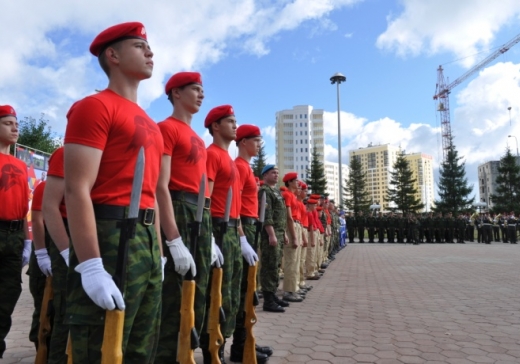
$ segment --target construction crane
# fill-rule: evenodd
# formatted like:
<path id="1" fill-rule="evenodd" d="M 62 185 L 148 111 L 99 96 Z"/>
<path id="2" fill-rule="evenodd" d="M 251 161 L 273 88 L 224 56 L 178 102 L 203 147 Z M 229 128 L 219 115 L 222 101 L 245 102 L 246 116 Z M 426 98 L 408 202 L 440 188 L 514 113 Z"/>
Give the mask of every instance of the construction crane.
<path id="1" fill-rule="evenodd" d="M 511 40 L 502 46 L 483 60 L 454 81 L 448 84 L 449 80 L 444 78 L 442 65 L 441 64 L 437 70 L 437 77 L 436 92 L 432 99 L 437 100 L 437 110 L 440 114 L 443 155 L 443 160 L 446 161 L 448 150 L 451 146 L 452 140 L 449 103 L 449 95 L 452 89 L 467 79 L 476 72 L 483 68 L 492 61 L 502 54 L 506 52 L 520 41 L 520 33 Z"/>

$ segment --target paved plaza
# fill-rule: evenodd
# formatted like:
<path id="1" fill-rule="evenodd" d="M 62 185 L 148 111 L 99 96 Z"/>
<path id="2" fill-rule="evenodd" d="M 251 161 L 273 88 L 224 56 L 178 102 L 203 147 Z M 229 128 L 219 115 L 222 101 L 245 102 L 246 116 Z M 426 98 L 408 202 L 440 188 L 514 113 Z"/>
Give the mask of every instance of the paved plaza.
<path id="1" fill-rule="evenodd" d="M 459 364 L 484 363 L 507 364 L 520 363 L 520 246 L 500 243 L 488 245 L 474 243 L 466 244 L 425 244 L 417 246 L 400 244 L 350 244 L 341 251 L 320 280 L 306 282 L 314 286 L 303 303 L 292 303 L 285 313 L 267 313 L 257 309 L 258 321 L 254 329 L 260 345 L 272 345 L 276 351 L 268 363 L 335 363 L 339 364 L 360 363 L 396 364 L 407 363 L 444 363 Z M 2 364 L 35 362 L 33 346 L 27 339 L 32 305 L 27 283 L 28 278 L 24 275 L 24 289 L 13 318 L 14 325 L 7 339 L 7 349 Z M 197 363 L 202 363 L 200 351 L 197 351 Z"/>

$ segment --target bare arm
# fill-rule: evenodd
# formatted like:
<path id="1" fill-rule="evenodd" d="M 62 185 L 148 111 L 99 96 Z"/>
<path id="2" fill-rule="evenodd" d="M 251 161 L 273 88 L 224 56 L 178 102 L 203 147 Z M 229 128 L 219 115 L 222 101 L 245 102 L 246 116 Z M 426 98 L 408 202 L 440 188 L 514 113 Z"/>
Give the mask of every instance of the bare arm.
<path id="1" fill-rule="evenodd" d="M 97 229 L 92 201 L 90 194 L 98 174 L 102 154 L 101 150 L 77 144 L 65 144 L 65 173 L 67 177 L 65 179 L 65 197 L 68 216 L 68 220 L 71 238 L 77 256 L 80 263 L 90 259 L 100 257 L 100 253 L 97 236 Z"/>
<path id="2" fill-rule="evenodd" d="M 42 211 L 32 210 L 32 226 L 33 242 L 35 250 L 43 249 L 46 248 L 45 243 L 45 230 L 43 216 Z"/>
<path id="3" fill-rule="evenodd" d="M 161 223 L 160 227 L 165 234 L 167 240 L 172 240 L 178 238 L 180 234 L 176 223 L 173 205 L 168 187 L 171 171 L 171 157 L 167 155 L 162 155 L 161 166 L 157 188 L 157 193 L 158 211 L 161 217 Z M 156 226 L 159 226 L 159 225 L 156 220 Z"/>
<path id="4" fill-rule="evenodd" d="M 52 176 L 48 176 L 43 196 L 42 210 L 46 225 L 52 240 L 60 252 L 68 248 L 69 248 L 69 240 L 60 210 L 60 205 L 64 196 L 65 186 L 65 182 L 63 178 Z"/>
<path id="5" fill-rule="evenodd" d="M 164 256 L 163 251 L 162 245 L 161 228 L 161 221 L 160 216 L 161 216 L 157 199 L 156 197 L 154 205 L 154 208 L 156 212 L 155 217 L 155 228 L 161 256 L 162 257 Z"/>
<path id="6" fill-rule="evenodd" d="M 298 243 L 296 235 L 294 221 L 292 217 L 291 207 L 287 206 L 287 229 L 289 233 L 290 236 L 293 237 L 291 243 L 294 249 L 298 246 Z"/>

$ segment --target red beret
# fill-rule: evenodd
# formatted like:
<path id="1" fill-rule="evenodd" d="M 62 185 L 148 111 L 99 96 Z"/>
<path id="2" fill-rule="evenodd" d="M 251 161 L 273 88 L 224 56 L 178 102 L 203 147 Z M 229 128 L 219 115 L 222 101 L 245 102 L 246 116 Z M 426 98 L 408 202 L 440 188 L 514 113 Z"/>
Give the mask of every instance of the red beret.
<path id="1" fill-rule="evenodd" d="M 317 204 L 317 200 L 313 199 L 308 199 L 307 202 L 307 204 Z"/>
<path id="2" fill-rule="evenodd" d="M 255 181 L 258 183 L 260 181 L 259 177 L 255 177 Z"/>
<path id="3" fill-rule="evenodd" d="M 302 190 L 307 190 L 308 188 L 307 184 L 305 182 L 301 181 L 300 182 L 300 186 Z"/>
<path id="4" fill-rule="evenodd" d="M 319 200 L 321 196 L 317 194 L 312 194 L 310 197 L 310 198 L 318 200 L 318 198 Z"/>
<path id="5" fill-rule="evenodd" d="M 210 111 L 206 117 L 204 125 L 207 128 L 214 122 L 218 121 L 222 119 L 230 116 L 234 116 L 234 111 L 232 106 L 230 105 L 221 105 L 210 110 Z"/>
<path id="6" fill-rule="evenodd" d="M 108 28 L 95 37 L 90 46 L 90 51 L 95 57 L 99 56 L 102 51 L 111 44 L 121 40 L 135 38 L 147 41 L 147 36 L 145 28 L 143 24 L 139 22 L 127 22 L 125 23 L 119 24 Z"/>
<path id="7" fill-rule="evenodd" d="M 282 191 L 287 191 L 287 187 L 285 186 L 281 186 L 280 189 Z"/>
<path id="8" fill-rule="evenodd" d="M 317 211 L 321 211 L 324 209 L 320 206 L 318 206 L 317 209 Z"/>
<path id="9" fill-rule="evenodd" d="M 254 125 L 245 124 L 238 127 L 236 133 L 236 141 L 240 141 L 244 138 L 261 136 L 260 128 Z"/>
<path id="10" fill-rule="evenodd" d="M 13 107 L 9 105 L 2 105 L 4 106 L 0 106 L 0 117 L 12 116 L 16 118 L 16 113 Z"/>
<path id="11" fill-rule="evenodd" d="M 168 95 L 173 88 L 177 88 L 185 86 L 191 84 L 197 84 L 202 85 L 201 73 L 196 72 L 180 72 L 173 75 L 168 81 L 165 86 L 165 93 Z"/>
<path id="12" fill-rule="evenodd" d="M 283 182 L 287 182 L 298 178 L 298 176 L 297 172 L 290 172 L 286 174 L 285 175 L 283 178 Z"/>

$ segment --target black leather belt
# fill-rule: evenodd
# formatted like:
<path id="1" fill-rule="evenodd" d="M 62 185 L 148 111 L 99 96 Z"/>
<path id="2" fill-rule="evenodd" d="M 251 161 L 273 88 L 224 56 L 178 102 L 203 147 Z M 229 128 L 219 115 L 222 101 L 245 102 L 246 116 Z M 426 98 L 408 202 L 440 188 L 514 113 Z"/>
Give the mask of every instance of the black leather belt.
<path id="1" fill-rule="evenodd" d="M 250 217 L 241 216 L 241 221 L 242 225 L 256 225 L 256 224 L 258 221 L 258 219 Z"/>
<path id="2" fill-rule="evenodd" d="M 24 220 L 0 220 L 0 230 L 9 231 L 19 231 L 23 229 L 23 224 Z"/>
<path id="3" fill-rule="evenodd" d="M 184 201 L 191 204 L 196 205 L 197 205 L 198 201 L 198 195 L 196 194 L 183 191 L 176 191 L 170 190 L 170 193 L 172 200 Z M 209 210 L 211 201 L 210 198 L 205 198 L 204 208 Z"/>
<path id="4" fill-rule="evenodd" d="M 126 218 L 127 207 L 122 206 L 108 205 L 94 205 L 94 210 L 96 219 L 107 220 L 122 220 Z M 155 211 L 151 207 L 146 209 L 140 209 L 138 215 L 137 221 L 145 225 L 151 225 L 155 223 Z"/>
<path id="5" fill-rule="evenodd" d="M 230 218 L 227 224 L 228 227 L 238 227 L 238 219 Z M 221 224 L 224 220 L 223 218 L 217 217 L 213 217 L 212 220 L 212 224 L 217 226 Z"/>

